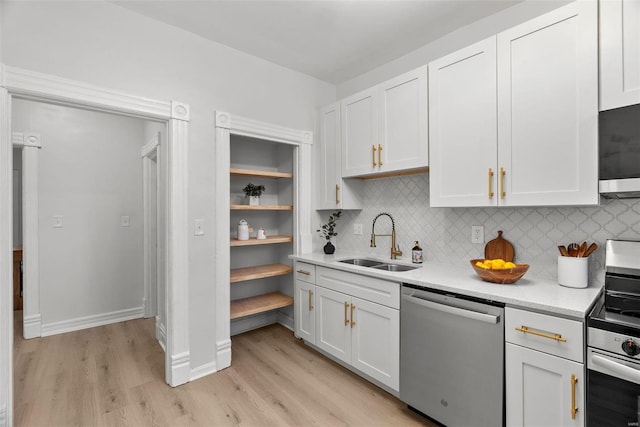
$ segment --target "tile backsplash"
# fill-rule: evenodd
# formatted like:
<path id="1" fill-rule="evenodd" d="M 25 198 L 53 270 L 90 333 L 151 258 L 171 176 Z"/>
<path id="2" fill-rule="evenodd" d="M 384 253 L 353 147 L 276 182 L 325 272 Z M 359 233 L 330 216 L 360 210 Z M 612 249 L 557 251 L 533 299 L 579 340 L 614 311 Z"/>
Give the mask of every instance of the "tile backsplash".
<path id="1" fill-rule="evenodd" d="M 531 264 L 528 275 L 553 280 L 557 279 L 557 245 L 583 241 L 596 242 L 600 247 L 590 258 L 590 282 L 602 284 L 604 279 L 604 243 L 609 238 L 640 240 L 640 200 L 602 200 L 602 205 L 597 207 L 474 208 L 429 208 L 429 174 L 415 175 L 368 180 L 363 183 L 363 209 L 359 211 L 344 211 L 337 225 L 338 236 L 334 238 L 337 251 L 356 250 L 383 257 L 389 257 L 390 237 L 378 237 L 376 248 L 369 248 L 372 220 L 379 212 L 389 212 L 394 218 L 396 223 L 397 241 L 404 254 L 403 258 L 410 258 L 410 252 L 415 240 L 419 241 L 426 259 L 443 263 L 468 266 L 468 259 L 483 258 L 486 242 L 496 237 L 498 230 L 503 230 L 503 236 L 514 245 L 516 262 Z M 471 225 L 483 225 L 485 233 L 485 244 L 471 243 Z M 389 233 L 392 227 L 389 218 L 381 217 L 376 224 L 376 233 Z M 330 212 L 322 211 L 318 213 L 316 225 L 327 220 Z M 363 224 L 363 235 L 353 235 L 354 224 Z M 323 242 L 316 236 L 315 245 L 319 251 Z"/>

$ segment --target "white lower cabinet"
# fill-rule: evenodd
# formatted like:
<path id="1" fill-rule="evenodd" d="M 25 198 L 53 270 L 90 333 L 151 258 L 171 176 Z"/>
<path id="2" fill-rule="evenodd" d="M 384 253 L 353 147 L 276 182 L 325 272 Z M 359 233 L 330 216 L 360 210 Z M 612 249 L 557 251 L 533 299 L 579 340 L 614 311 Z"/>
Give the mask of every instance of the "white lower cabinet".
<path id="1" fill-rule="evenodd" d="M 315 325 L 315 285 L 301 280 L 296 280 L 295 285 L 294 310 L 295 315 L 294 320 L 296 336 L 305 340 L 311 343 L 315 343 L 315 334 L 316 330 Z"/>
<path id="2" fill-rule="evenodd" d="M 508 426 L 558 426 L 584 426 L 584 365 L 569 360 L 519 346 L 508 342 L 505 349 L 506 394 L 506 417 Z"/>

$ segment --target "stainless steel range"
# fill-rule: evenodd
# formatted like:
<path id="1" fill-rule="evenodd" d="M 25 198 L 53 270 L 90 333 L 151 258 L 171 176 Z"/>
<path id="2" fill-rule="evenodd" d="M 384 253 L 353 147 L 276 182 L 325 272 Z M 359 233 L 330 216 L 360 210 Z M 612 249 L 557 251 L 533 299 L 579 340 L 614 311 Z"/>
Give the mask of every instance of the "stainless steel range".
<path id="1" fill-rule="evenodd" d="M 604 427 L 609 426 L 624 427 L 640 425 L 640 242 L 634 241 L 608 240 L 606 246 L 605 292 L 590 314 L 588 321 L 588 346 L 587 425 L 591 427 Z"/>

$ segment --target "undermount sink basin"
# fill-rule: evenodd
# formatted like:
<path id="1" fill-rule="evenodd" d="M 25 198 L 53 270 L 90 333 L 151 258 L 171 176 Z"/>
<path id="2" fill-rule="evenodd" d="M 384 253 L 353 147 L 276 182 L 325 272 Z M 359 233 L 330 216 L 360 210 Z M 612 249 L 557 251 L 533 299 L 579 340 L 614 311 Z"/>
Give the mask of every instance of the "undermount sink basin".
<path id="1" fill-rule="evenodd" d="M 413 270 L 419 268 L 417 267 L 410 266 L 395 264 L 382 264 L 380 265 L 372 266 L 372 268 L 389 271 L 392 272 L 401 272 Z"/>
<path id="2" fill-rule="evenodd" d="M 339 261 L 340 262 L 349 264 L 354 265 L 366 267 L 371 267 L 380 265 L 384 264 L 382 262 L 375 260 L 368 259 L 362 258 L 356 258 L 352 259 L 347 259 Z"/>

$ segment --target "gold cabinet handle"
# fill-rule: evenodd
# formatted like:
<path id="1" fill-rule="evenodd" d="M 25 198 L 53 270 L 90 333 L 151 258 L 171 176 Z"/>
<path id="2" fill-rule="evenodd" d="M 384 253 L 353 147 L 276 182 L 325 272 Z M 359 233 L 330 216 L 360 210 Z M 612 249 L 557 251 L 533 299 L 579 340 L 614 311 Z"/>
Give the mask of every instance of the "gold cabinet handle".
<path id="1" fill-rule="evenodd" d="M 345 325 L 348 325 L 349 323 L 349 321 L 347 317 L 347 311 L 349 307 L 349 303 L 347 302 L 345 302 L 344 305 L 344 319 Z"/>
<path id="2" fill-rule="evenodd" d="M 355 324 L 354 317 L 354 313 L 355 305 L 351 304 L 351 309 L 350 313 L 351 321 L 351 327 L 352 329 Z"/>
<path id="3" fill-rule="evenodd" d="M 340 202 L 339 197 L 339 185 L 336 184 L 335 191 L 335 202 L 337 206 Z"/>
<path id="4" fill-rule="evenodd" d="M 572 387 L 571 394 L 571 416 L 572 420 L 575 420 L 578 409 L 576 406 L 576 385 L 578 381 L 578 380 L 575 374 L 571 374 L 571 389 Z"/>
<path id="5" fill-rule="evenodd" d="M 376 160 L 375 156 L 376 152 L 376 148 L 375 145 L 372 145 L 372 164 L 374 168 L 376 165 Z"/>
<path id="6" fill-rule="evenodd" d="M 378 144 L 378 166 L 382 166 L 383 164 L 382 160 L 381 155 L 383 148 L 381 144 Z"/>
<path id="7" fill-rule="evenodd" d="M 312 301 L 313 295 L 313 291 L 311 290 L 309 290 L 308 295 L 309 299 L 308 303 L 309 309 L 309 311 L 313 310 L 313 305 Z"/>
<path id="8" fill-rule="evenodd" d="M 297 270 L 297 273 L 303 274 L 309 276 L 311 273 L 309 271 L 301 270 Z"/>
<path id="9" fill-rule="evenodd" d="M 566 338 L 563 338 L 561 334 L 557 334 L 548 333 L 529 328 L 529 327 L 523 325 L 520 327 L 516 327 L 515 330 L 521 332 L 530 334 L 538 336 L 545 338 L 552 339 L 561 342 L 567 342 Z"/>
<path id="10" fill-rule="evenodd" d="M 505 198 L 506 194 L 504 190 L 504 178 L 506 173 L 504 169 L 504 168 L 501 167 L 500 170 L 500 198 L 503 199 Z"/>
<path id="11" fill-rule="evenodd" d="M 492 168 L 489 168 L 488 173 L 488 198 L 491 199 L 494 197 L 494 193 L 492 189 L 492 179 L 494 175 Z"/>

